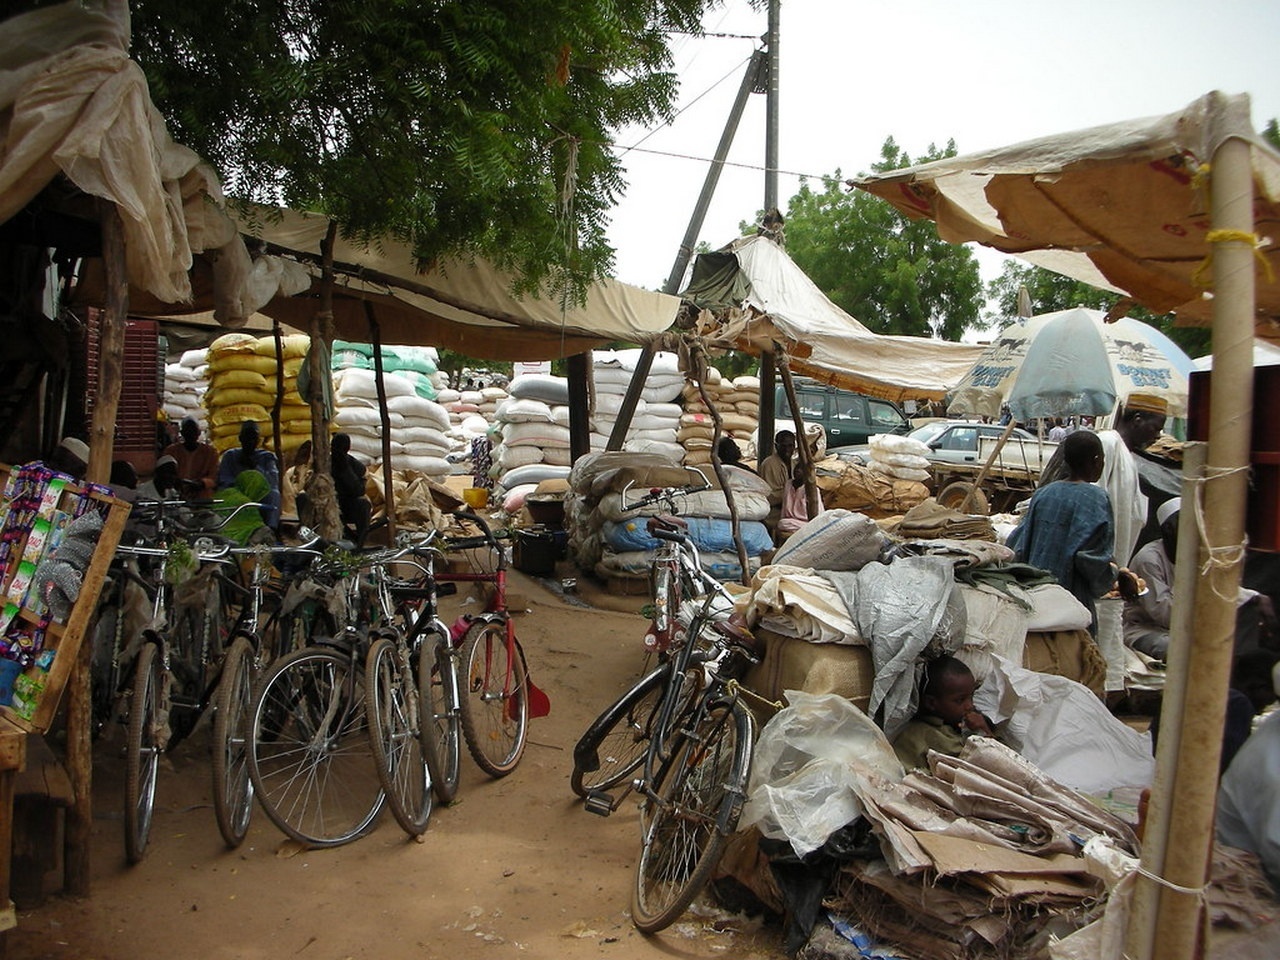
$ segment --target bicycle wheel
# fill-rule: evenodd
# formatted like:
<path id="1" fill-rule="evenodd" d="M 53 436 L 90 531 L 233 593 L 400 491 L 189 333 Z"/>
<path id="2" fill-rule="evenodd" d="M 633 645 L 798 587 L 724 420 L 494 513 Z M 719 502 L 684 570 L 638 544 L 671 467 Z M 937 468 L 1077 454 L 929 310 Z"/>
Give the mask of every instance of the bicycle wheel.
<path id="1" fill-rule="evenodd" d="M 136 658 L 126 742 L 126 780 L 124 822 L 126 855 L 130 865 L 140 862 L 145 854 L 153 816 L 160 747 L 158 737 L 159 705 L 163 679 L 159 645 L 144 640 Z"/>
<path id="2" fill-rule="evenodd" d="M 239 636 L 233 643 L 224 660 L 221 678 L 216 696 L 212 749 L 213 793 L 215 814 L 219 829 L 228 847 L 233 850 L 244 840 L 252 816 L 253 786 L 249 776 L 247 742 L 255 667 L 255 652 L 248 637 Z"/>
<path id="3" fill-rule="evenodd" d="M 657 798 L 648 800 L 650 810 L 635 875 L 631 907 L 633 924 L 644 933 L 658 932 L 677 920 L 705 885 L 721 857 L 741 812 L 752 749 L 753 727 L 747 709 L 737 703 L 714 705 L 683 738 L 671 763 L 667 765 L 657 786 Z"/>
<path id="4" fill-rule="evenodd" d="M 608 790 L 626 781 L 643 762 L 648 746 L 656 710 L 662 699 L 671 670 L 665 665 L 650 672 L 612 704 L 589 726 L 574 748 L 574 768 L 571 778 L 571 788 L 576 795 L 585 799 L 590 792 Z"/>
<path id="5" fill-rule="evenodd" d="M 456 797 L 460 773 L 461 737 L 458 703 L 459 687 L 457 659 L 447 638 L 433 632 L 423 638 L 418 655 L 418 686 L 421 702 L 423 753 L 429 768 L 434 792 L 438 801 L 447 805 Z"/>
<path id="6" fill-rule="evenodd" d="M 185 606 L 180 609 L 169 631 L 171 676 L 174 685 L 171 692 L 169 722 L 171 734 L 165 749 L 172 750 L 191 733 L 202 716 L 207 700 L 205 681 L 209 663 L 215 663 L 221 654 L 223 641 L 221 633 L 223 619 L 220 606 L 214 602 L 197 606 Z"/>
<path id="7" fill-rule="evenodd" d="M 363 673 L 348 653 L 313 646 L 288 654 L 273 663 L 255 697 L 252 713 L 249 769 L 254 791 L 268 817 L 287 835 L 308 846 L 325 847 L 348 843 L 371 830 L 386 801 L 371 758 L 366 716 Z"/>
<path id="8" fill-rule="evenodd" d="M 494 778 L 506 776 L 518 765 L 525 748 L 529 716 L 527 677 L 523 657 L 514 641 L 508 647 L 505 622 L 477 621 L 471 625 L 464 637 L 462 659 L 466 666 L 460 702 L 461 724 L 470 754 L 481 769 Z"/>
<path id="9" fill-rule="evenodd" d="M 419 836 L 426 830 L 432 809 L 431 779 L 423 753 L 418 689 L 406 656 L 402 661 L 396 640 L 384 635 L 371 644 L 366 663 L 365 703 L 371 747 L 378 776 L 387 798 L 387 803 L 399 824 L 411 836 Z"/>

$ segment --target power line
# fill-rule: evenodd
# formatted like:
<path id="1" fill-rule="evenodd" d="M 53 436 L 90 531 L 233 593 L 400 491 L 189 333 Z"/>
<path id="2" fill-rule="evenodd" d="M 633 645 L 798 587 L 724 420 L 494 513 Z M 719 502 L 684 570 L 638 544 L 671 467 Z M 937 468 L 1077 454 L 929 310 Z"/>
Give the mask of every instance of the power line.
<path id="1" fill-rule="evenodd" d="M 714 90 L 732 76 L 746 63 L 750 61 L 750 56 L 736 65 L 727 73 L 674 114 L 670 119 L 650 130 L 634 144 L 629 147 L 622 148 L 624 154 L 639 147 L 644 142 L 661 130 L 672 125 L 677 118 Z"/>
<path id="2" fill-rule="evenodd" d="M 766 166 L 725 160 L 724 166 L 762 172 L 775 172 L 781 175 L 824 181 L 835 177 L 831 174 L 815 174 L 779 168 L 775 171 L 771 171 Z M 632 151 L 666 157 L 696 161 L 704 163 L 714 162 L 712 158 L 635 146 L 625 147 L 615 144 L 596 141 L 595 144 L 628 152 Z"/>

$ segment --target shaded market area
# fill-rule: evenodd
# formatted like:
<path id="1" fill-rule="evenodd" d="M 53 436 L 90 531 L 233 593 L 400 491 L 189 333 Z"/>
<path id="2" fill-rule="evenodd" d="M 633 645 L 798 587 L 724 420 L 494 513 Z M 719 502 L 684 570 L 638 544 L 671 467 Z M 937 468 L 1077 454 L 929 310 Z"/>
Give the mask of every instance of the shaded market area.
<path id="1" fill-rule="evenodd" d="M 1078 309 L 1017 317 L 982 347 L 874 334 L 821 293 L 767 230 L 696 257 L 686 287 L 673 296 L 602 279 L 581 298 L 516 293 L 517 278 L 477 258 L 423 264 L 391 237 L 352 239 L 321 214 L 229 205 L 213 170 L 171 139 L 128 52 L 127 16 L 67 3 L 7 21 L 0 60 L 0 265 L 18 292 L 7 300 L 0 547 L 4 594 L 0 701 L 0 949 L 18 957 L 170 957 L 176 938 L 216 957 L 316 950 L 336 956 L 622 955 L 1021 958 L 1276 956 L 1276 829 L 1251 800 L 1280 797 L 1264 756 L 1278 727 L 1280 438 L 1267 414 L 1280 394 L 1269 345 L 1280 338 L 1274 247 L 1262 241 L 1280 202 L 1280 157 L 1253 132 L 1246 98 L 1211 94 L 1179 113 L 890 172 L 855 182 L 956 242 L 978 241 L 1126 296 L 1109 314 Z M 1197 365 L 1151 326 L 1121 316 L 1128 301 L 1213 327 L 1214 354 Z M 722 374 L 727 350 L 758 358 L 754 374 Z"/>

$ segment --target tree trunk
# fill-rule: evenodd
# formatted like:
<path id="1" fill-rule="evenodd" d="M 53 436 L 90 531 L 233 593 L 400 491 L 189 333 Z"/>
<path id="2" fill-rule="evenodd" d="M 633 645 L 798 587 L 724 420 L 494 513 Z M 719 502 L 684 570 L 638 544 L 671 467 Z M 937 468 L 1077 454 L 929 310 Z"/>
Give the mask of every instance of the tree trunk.
<path id="1" fill-rule="evenodd" d="M 333 290 L 335 279 L 333 267 L 333 246 L 337 230 L 337 223 L 331 220 L 322 247 L 321 307 L 312 320 L 310 334 L 313 348 L 308 353 L 308 368 L 310 383 L 310 403 L 312 419 L 312 473 L 306 485 L 306 492 L 316 531 L 324 538 L 334 541 L 341 538 L 342 528 L 331 475 L 332 462 L 329 435 L 329 416 L 324 399 L 323 383 L 332 376 L 327 361 L 333 340 Z"/>

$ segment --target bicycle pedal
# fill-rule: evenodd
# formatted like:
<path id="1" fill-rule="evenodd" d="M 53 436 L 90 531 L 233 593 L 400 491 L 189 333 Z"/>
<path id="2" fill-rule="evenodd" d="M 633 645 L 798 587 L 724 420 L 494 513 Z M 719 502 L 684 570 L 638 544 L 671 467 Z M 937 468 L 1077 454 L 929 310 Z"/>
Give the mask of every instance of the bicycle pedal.
<path id="1" fill-rule="evenodd" d="M 600 791 L 591 791 L 584 801 L 584 809 L 588 812 L 603 817 L 609 817 L 616 809 L 616 801 L 610 794 Z"/>

